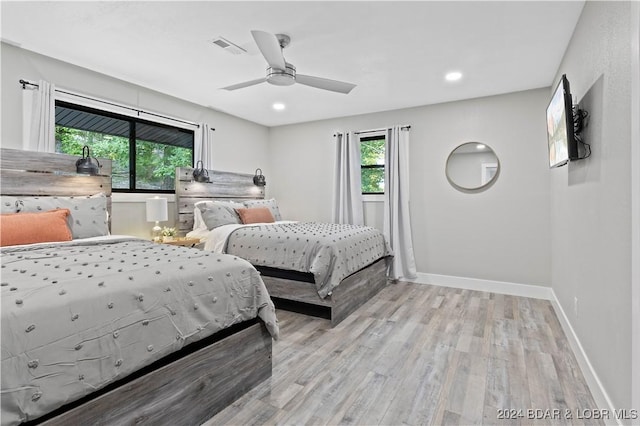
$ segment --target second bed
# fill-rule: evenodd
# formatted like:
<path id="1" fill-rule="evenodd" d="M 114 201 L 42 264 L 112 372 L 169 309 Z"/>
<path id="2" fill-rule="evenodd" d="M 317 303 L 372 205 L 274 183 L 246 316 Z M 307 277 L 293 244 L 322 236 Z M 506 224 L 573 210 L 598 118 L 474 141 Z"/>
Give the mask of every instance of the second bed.
<path id="1" fill-rule="evenodd" d="M 210 183 L 193 182 L 193 168 L 179 168 L 176 173 L 176 192 L 180 230 L 205 241 L 205 249 L 239 256 L 251 262 L 260 272 L 269 293 L 280 307 L 291 308 L 290 302 L 295 302 L 295 307 L 309 313 L 320 311 L 336 325 L 380 291 L 387 283 L 387 260 L 392 253 L 381 231 L 369 227 L 324 223 L 282 221 L 274 200 L 264 200 L 264 189 L 252 184 L 252 175 L 209 170 Z M 268 208 L 275 223 L 238 223 L 232 219 L 233 211 L 253 214 Z"/>

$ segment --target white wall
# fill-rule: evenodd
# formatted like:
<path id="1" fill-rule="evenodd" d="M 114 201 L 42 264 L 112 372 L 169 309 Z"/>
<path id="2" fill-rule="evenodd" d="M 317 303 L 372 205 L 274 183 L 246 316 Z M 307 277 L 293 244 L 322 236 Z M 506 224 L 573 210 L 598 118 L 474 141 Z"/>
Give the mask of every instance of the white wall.
<path id="1" fill-rule="evenodd" d="M 632 61 L 631 71 L 632 77 L 631 88 L 631 108 L 632 126 L 631 135 L 632 153 L 631 157 L 632 167 L 632 254 L 632 327 L 631 331 L 633 340 L 632 359 L 640 359 L 640 263 L 637 259 L 640 259 L 640 2 L 632 2 L 631 7 L 632 11 L 630 16 L 632 20 L 631 31 Z M 632 363 L 632 397 L 631 406 L 640 408 L 640 362 Z"/>
<path id="2" fill-rule="evenodd" d="M 631 16 L 629 2 L 587 2 L 557 74 L 556 81 L 565 72 L 571 84 L 571 90 L 581 107 L 589 111 L 591 117 L 585 135 L 586 141 L 591 144 L 592 157 L 551 171 L 552 287 L 605 391 L 614 407 L 620 409 L 640 408 L 631 406 L 631 206 L 631 153 L 630 40 Z"/>
<path id="3" fill-rule="evenodd" d="M 335 131 L 374 129 L 395 124 L 411 125 L 410 165 L 411 193 L 411 219 L 418 272 L 546 286 L 550 285 L 550 238 L 549 175 L 546 144 L 545 111 L 549 96 L 547 88 L 505 95 L 271 128 L 269 137 L 272 172 L 266 177 L 285 217 L 301 220 L 331 221 L 334 172 L 334 145 L 332 136 Z M 445 163 L 450 151 L 460 144 L 469 141 L 486 143 L 493 148 L 500 160 L 502 168 L 497 183 L 484 192 L 469 194 L 454 189 L 445 178 Z M 365 213 L 368 224 L 379 225 L 382 219 L 381 204 L 367 203 Z"/>
<path id="4" fill-rule="evenodd" d="M 268 129 L 263 126 L 217 111 L 163 94 L 98 73 L 25 50 L 1 42 L 1 118 L 2 122 L 0 143 L 3 148 L 22 149 L 22 88 L 18 81 L 24 79 L 31 81 L 42 79 L 52 82 L 58 87 L 150 111 L 194 122 L 205 122 L 217 130 L 213 133 L 213 143 L 217 154 L 214 164 L 214 169 L 251 173 L 259 166 L 267 176 L 270 171 L 268 160 Z M 150 224 L 146 222 L 144 202 L 147 194 L 124 198 L 117 193 L 114 197 L 112 228 L 113 233 L 150 237 Z M 168 226 L 174 223 L 174 206 L 171 202 L 169 221 L 162 224 Z"/>

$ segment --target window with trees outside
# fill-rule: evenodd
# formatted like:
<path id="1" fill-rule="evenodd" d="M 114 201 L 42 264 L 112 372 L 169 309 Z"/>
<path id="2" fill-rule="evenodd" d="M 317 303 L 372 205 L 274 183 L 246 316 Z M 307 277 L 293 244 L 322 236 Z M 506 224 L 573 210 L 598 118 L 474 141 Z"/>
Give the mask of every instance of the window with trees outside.
<path id="1" fill-rule="evenodd" d="M 56 118 L 55 135 L 57 152 L 81 156 L 84 145 L 88 146 L 92 157 L 112 159 L 112 187 L 114 191 L 125 192 L 174 192 L 175 167 L 192 167 L 193 161 L 194 131 L 189 130 L 86 107 L 57 101 L 55 111 Z"/>
<path id="2" fill-rule="evenodd" d="M 385 156 L 385 136 L 373 136 L 366 138 L 360 138 L 361 160 L 361 170 L 362 194 L 384 194 Z"/>

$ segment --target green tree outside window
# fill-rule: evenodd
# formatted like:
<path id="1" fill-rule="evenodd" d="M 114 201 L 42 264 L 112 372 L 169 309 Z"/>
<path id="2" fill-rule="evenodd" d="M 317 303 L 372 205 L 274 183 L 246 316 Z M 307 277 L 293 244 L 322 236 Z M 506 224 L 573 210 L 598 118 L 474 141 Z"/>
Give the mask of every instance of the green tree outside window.
<path id="1" fill-rule="evenodd" d="M 362 194 L 380 194 L 384 193 L 385 142 L 384 138 L 377 137 L 370 139 L 361 139 L 360 145 L 361 153 L 361 168 L 362 190 Z"/>
<path id="2" fill-rule="evenodd" d="M 77 109 L 65 104 L 59 108 L 61 116 L 72 113 L 74 119 L 80 117 L 78 128 L 57 124 L 55 128 L 56 146 L 57 152 L 80 156 L 85 145 L 89 147 L 91 156 L 99 158 L 108 158 L 112 160 L 112 188 L 126 190 L 174 191 L 175 167 L 191 166 L 193 159 L 193 140 L 191 135 L 191 146 L 187 147 L 190 133 L 180 129 L 143 122 L 127 118 L 101 115 L 99 111 Z M 138 136 L 149 135 L 157 140 L 146 140 L 139 137 L 135 142 L 135 153 L 131 153 L 129 134 L 132 128 L 136 128 Z M 135 182 L 131 182 L 130 163 L 135 160 Z M 103 126 L 99 130 L 95 130 L 99 126 Z M 58 104 L 55 111 L 58 113 Z"/>

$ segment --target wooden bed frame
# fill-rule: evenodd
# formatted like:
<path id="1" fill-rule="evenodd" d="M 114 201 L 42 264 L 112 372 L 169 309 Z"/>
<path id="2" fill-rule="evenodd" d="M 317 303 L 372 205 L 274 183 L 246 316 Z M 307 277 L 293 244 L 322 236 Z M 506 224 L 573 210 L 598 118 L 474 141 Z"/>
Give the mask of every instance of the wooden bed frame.
<path id="1" fill-rule="evenodd" d="M 91 424 L 201 424 L 229 405 L 249 390 L 272 375 L 272 339 L 261 320 L 252 320 L 232 327 L 186 347 L 133 374 L 98 391 L 30 422 L 49 425 Z M 107 195 L 109 213 L 111 210 L 111 160 L 100 158 L 101 170 L 98 176 L 78 175 L 74 163 L 81 156 L 34 152 L 2 148 L 0 152 L 0 194 L 16 196 L 72 196 L 91 195 L 102 192 Z"/>
<path id="2" fill-rule="evenodd" d="M 272 277 L 262 271 L 262 278 L 277 307 L 289 309 L 289 303 L 282 304 L 280 300 L 296 303 L 302 312 L 308 313 L 319 309 L 325 311 L 333 327 L 339 323 L 371 298 L 387 285 L 386 268 L 386 258 L 383 258 L 342 280 L 330 296 L 321 299 L 314 284 L 293 279 Z M 176 203 L 179 231 L 185 234 L 193 229 L 193 211 L 195 202 L 214 199 L 224 201 L 232 200 L 239 202 L 246 200 L 264 198 L 264 187 L 253 185 L 253 174 L 248 174 L 208 170 L 210 183 L 198 183 L 193 180 L 193 168 L 176 168 Z M 311 305 L 312 309 L 304 309 L 304 305 Z"/>

